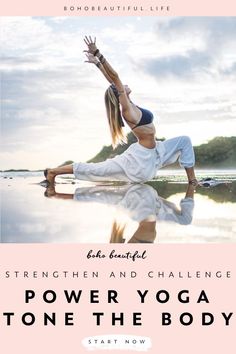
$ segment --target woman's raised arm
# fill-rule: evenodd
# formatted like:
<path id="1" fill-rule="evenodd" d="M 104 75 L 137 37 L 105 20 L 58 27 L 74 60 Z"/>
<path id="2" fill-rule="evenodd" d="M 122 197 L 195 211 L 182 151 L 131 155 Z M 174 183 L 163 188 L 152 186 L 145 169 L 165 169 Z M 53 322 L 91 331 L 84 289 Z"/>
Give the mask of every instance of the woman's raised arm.
<path id="1" fill-rule="evenodd" d="M 122 107 L 124 111 L 129 109 L 130 107 L 130 102 L 127 96 L 124 86 L 121 81 L 118 74 L 108 62 L 100 52 L 96 45 L 96 38 L 92 39 L 91 35 L 90 37 L 86 36 L 84 39 L 84 41 L 89 49 L 84 51 L 87 53 L 88 62 L 92 62 L 96 64 L 102 72 L 103 74 L 109 82 L 114 84 L 118 92 L 119 96 L 119 100 Z M 100 66 L 96 60 L 97 58 L 98 60 L 101 65 Z M 94 58 L 93 58 L 89 55 L 93 55 Z"/>
<path id="2" fill-rule="evenodd" d="M 90 54 L 97 58 L 102 65 L 104 70 L 106 71 L 106 75 L 110 78 L 111 82 L 114 83 L 118 91 L 124 91 L 124 87 L 120 79 L 118 74 L 104 57 L 100 52 L 96 45 L 96 38 L 92 39 L 91 36 L 87 37 L 87 35 L 84 39 L 85 42 L 88 47 L 88 50 L 83 51 L 85 52 L 89 55 Z"/>

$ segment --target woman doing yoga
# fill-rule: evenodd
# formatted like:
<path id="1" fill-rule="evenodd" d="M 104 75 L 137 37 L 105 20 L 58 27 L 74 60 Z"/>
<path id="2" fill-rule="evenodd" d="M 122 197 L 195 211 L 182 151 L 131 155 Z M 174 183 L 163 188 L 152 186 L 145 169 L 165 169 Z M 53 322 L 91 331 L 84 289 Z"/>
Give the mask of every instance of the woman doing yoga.
<path id="1" fill-rule="evenodd" d="M 137 142 L 131 145 L 124 153 L 106 161 L 97 163 L 75 163 L 60 167 L 44 170 L 47 185 L 53 185 L 57 175 L 68 174 L 74 174 L 76 179 L 92 181 L 121 181 L 135 183 L 140 183 L 145 182 L 155 177 L 157 170 L 178 160 L 181 166 L 185 168 L 189 183 L 196 186 L 197 182 L 194 171 L 194 167 L 195 161 L 193 148 L 190 139 L 186 136 L 181 136 L 161 142 L 156 141 L 155 134 L 156 134 L 155 127 L 153 123 L 153 114 L 148 110 L 135 105 L 130 98 L 131 90 L 128 86 L 123 84 L 118 74 L 100 52 L 96 45 L 96 40 L 86 36 L 84 40 L 88 48 L 86 49 L 87 62 L 96 65 L 108 81 L 110 85 L 105 93 L 105 102 L 108 120 L 111 133 L 113 148 L 120 143 L 126 142 L 126 137 L 123 130 L 124 122 L 128 125 L 137 139 Z"/>

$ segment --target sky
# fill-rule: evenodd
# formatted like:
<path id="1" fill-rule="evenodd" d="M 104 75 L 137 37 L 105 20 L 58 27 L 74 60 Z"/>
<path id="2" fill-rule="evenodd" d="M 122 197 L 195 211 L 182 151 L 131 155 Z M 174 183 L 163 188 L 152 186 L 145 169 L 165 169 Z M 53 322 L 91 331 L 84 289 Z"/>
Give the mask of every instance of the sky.
<path id="1" fill-rule="evenodd" d="M 2 17 L 1 61 L 1 82 L 2 96 L 0 169 L 20 168 L 39 169 L 58 166 L 66 160 L 85 161 L 97 154 L 104 145 L 110 145 L 111 141 L 104 104 L 104 92 L 109 84 L 95 66 L 87 63 L 83 51 L 86 47 L 83 41 L 85 35 L 97 36 L 97 46 L 119 74 L 123 83 L 129 85 L 132 90 L 131 100 L 140 106 L 148 109 L 154 112 L 157 137 L 169 138 L 180 135 L 189 135 L 194 145 L 204 143 L 217 136 L 232 136 L 236 133 L 236 17 Z"/>

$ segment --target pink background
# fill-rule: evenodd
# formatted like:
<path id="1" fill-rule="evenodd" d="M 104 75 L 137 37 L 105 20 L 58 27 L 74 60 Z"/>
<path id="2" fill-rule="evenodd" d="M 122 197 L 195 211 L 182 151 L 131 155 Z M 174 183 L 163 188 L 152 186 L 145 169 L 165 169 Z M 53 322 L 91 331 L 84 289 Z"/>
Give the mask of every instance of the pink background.
<path id="1" fill-rule="evenodd" d="M 142 251 L 146 249 L 148 256 L 146 260 L 137 260 L 133 262 L 129 260 L 87 260 L 86 255 L 90 249 L 98 250 L 101 246 L 87 245 L 48 245 L 1 245 L 0 253 L 1 264 L 0 269 L 0 282 L 1 294 L 0 313 L 10 311 L 20 314 L 27 312 L 32 312 L 39 316 L 44 312 L 58 312 L 58 323 L 56 327 L 50 326 L 44 327 L 38 322 L 37 326 L 26 327 L 16 322 L 10 327 L 4 325 L 2 315 L 0 321 L 1 345 L 4 349 L 3 353 L 13 354 L 17 352 L 28 354 L 55 353 L 59 354 L 70 353 L 87 353 L 80 342 L 86 336 L 113 334 L 130 334 L 151 337 L 153 347 L 147 353 L 171 354 L 175 352 L 185 354 L 209 353 L 220 354 L 225 353 L 234 354 L 235 317 L 232 317 L 230 326 L 226 327 L 220 312 L 234 312 L 235 302 L 235 245 L 125 245 L 108 245 L 102 246 L 103 253 L 108 254 L 114 247 L 117 253 L 137 250 Z M 6 271 L 48 271 L 53 270 L 64 271 L 99 271 L 100 275 L 98 279 L 81 278 L 69 279 L 5 279 L 2 274 Z M 231 279 L 160 279 L 149 279 L 144 275 L 148 270 L 159 271 L 189 272 L 204 271 L 232 271 Z M 108 314 L 112 311 L 118 313 L 124 311 L 128 315 L 133 312 L 143 312 L 143 327 L 132 327 L 129 322 L 123 327 L 112 327 L 107 317 L 102 326 L 96 327 L 91 314 L 94 309 Z M 83 301 L 78 304 L 67 304 L 62 295 L 64 289 L 85 291 L 92 289 L 100 289 L 102 302 L 98 304 L 89 304 L 88 296 L 82 297 Z M 179 314 L 190 311 L 194 317 L 194 324 L 186 328 L 177 322 L 172 326 L 162 327 L 160 321 L 160 315 L 162 311 L 172 312 L 174 322 Z M 138 272 L 138 277 L 133 279 L 120 279 L 112 280 L 108 278 L 107 273 L 111 271 L 134 271 Z M 55 303 L 50 305 L 43 302 L 40 294 L 47 289 L 54 289 L 58 294 L 58 299 Z M 75 312 L 78 322 L 74 327 L 65 327 L 60 316 L 64 312 Z M 167 289 L 171 295 L 171 299 L 165 306 L 155 301 L 155 293 L 161 289 Z M 205 311 L 215 315 L 215 323 L 211 326 L 202 327 L 200 323 L 200 314 Z M 106 289 L 116 289 L 119 293 L 119 304 L 106 304 Z M 191 302 L 187 304 L 182 304 L 177 301 L 175 294 L 182 289 L 189 289 Z M 136 293 L 137 289 L 149 289 L 150 296 L 146 305 L 140 305 Z M 29 304 L 24 304 L 24 289 L 34 289 L 38 297 Z M 207 293 L 210 303 L 197 304 L 196 300 L 203 288 Z"/>
<path id="2" fill-rule="evenodd" d="M 76 16 L 91 15 L 89 16 L 106 15 L 110 16 L 113 15 L 135 15 L 170 16 L 174 15 L 199 16 L 232 16 L 235 12 L 235 0 L 229 0 L 220 1 L 210 0 L 161 0 L 144 0 L 142 1 L 138 0 L 134 1 L 124 0 L 114 1 L 102 0 L 98 1 L 92 0 L 82 0 L 78 1 L 66 0 L 57 0 L 53 1 L 41 0 L 22 0 L 20 1 L 5 1 L 1 6 L 1 14 L 6 16 L 15 15 L 28 15 L 32 16 L 47 15 L 56 16 L 69 15 Z M 135 11 L 136 12 L 126 11 L 106 12 L 92 11 L 64 12 L 63 8 L 70 5 L 89 6 L 120 6 L 142 6 L 148 8 L 151 6 L 170 6 L 171 11 L 167 12 Z"/>

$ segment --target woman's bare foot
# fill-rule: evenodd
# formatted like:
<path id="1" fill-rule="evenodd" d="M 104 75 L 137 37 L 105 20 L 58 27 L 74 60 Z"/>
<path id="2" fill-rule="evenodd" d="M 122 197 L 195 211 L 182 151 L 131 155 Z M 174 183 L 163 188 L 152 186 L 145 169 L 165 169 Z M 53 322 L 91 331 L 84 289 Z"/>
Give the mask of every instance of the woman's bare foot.
<path id="1" fill-rule="evenodd" d="M 52 169 L 47 169 L 45 170 L 44 171 L 44 175 L 47 181 L 48 181 L 48 185 L 50 186 L 54 186 L 55 182 L 55 179 L 56 175 L 53 171 Z"/>

